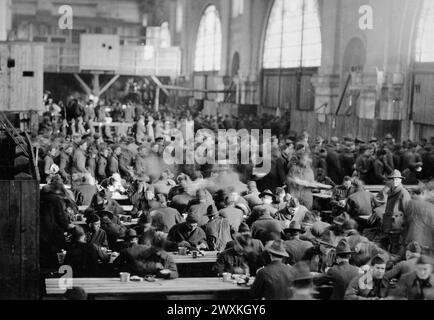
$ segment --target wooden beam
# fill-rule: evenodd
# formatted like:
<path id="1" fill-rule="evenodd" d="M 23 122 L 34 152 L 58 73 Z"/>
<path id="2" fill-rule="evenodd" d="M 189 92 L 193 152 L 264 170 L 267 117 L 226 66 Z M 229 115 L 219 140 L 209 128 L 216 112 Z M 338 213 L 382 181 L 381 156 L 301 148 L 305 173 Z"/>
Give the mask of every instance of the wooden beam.
<path id="1" fill-rule="evenodd" d="M 175 86 L 167 85 L 163 85 L 163 89 L 164 88 L 168 90 L 184 91 L 193 92 L 212 93 L 226 93 L 233 92 L 230 90 L 209 90 L 201 89 L 187 88 Z"/>
<path id="2" fill-rule="evenodd" d="M 157 113 L 159 109 L 160 93 L 160 87 L 157 87 L 156 91 L 155 104 L 155 110 Z"/>
<path id="3" fill-rule="evenodd" d="M 351 80 L 352 76 L 352 75 L 350 72 L 349 74 L 346 81 L 345 85 L 340 97 L 337 109 L 335 114 L 336 116 L 338 115 L 342 105 L 345 95 Z"/>
<path id="4" fill-rule="evenodd" d="M 119 79 L 120 75 L 115 75 L 100 91 L 100 95 L 101 95 L 106 91 Z"/>
<path id="5" fill-rule="evenodd" d="M 92 91 L 95 96 L 99 97 L 100 95 L 100 89 L 99 74 L 97 73 L 93 73 L 92 84 Z"/>
<path id="6" fill-rule="evenodd" d="M 78 74 L 74 73 L 73 75 L 76 80 L 78 81 L 82 88 L 85 92 L 87 95 L 91 95 L 92 94 L 92 90 L 90 88 L 81 78 Z"/>
<path id="7" fill-rule="evenodd" d="M 152 74 L 151 78 L 159 88 L 161 88 L 166 95 L 168 96 L 170 95 L 168 91 L 165 88 L 165 87 L 154 74 L 153 76 Z"/>

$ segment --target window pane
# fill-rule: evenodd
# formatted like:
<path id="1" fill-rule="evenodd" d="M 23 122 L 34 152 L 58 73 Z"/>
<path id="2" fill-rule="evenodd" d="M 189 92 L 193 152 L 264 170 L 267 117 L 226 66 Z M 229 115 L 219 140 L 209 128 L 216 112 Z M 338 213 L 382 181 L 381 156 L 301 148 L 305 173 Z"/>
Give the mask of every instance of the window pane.
<path id="1" fill-rule="evenodd" d="M 203 15 L 199 27 L 196 45 L 195 60 L 195 71 L 199 72 L 202 71 L 216 71 L 220 70 L 221 58 L 221 48 L 222 42 L 221 25 L 217 10 L 215 6 L 209 6 Z"/>
<path id="2" fill-rule="evenodd" d="M 321 42 L 320 25 L 317 0 L 275 0 L 269 19 L 267 28 L 265 41 L 264 45 L 263 68 L 291 68 L 303 66 L 316 67 L 320 65 L 321 61 Z"/>
<path id="3" fill-rule="evenodd" d="M 434 62 L 434 6 L 433 1 L 429 1 L 425 0 L 421 18 L 419 24 L 416 43 L 416 62 Z"/>

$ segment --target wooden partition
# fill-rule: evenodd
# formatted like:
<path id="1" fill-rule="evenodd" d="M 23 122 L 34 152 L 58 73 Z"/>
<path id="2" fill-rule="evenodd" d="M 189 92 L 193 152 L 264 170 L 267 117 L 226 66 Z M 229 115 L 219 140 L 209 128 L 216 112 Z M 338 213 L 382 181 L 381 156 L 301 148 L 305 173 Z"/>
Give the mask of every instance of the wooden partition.
<path id="1" fill-rule="evenodd" d="M 39 289 L 39 240 L 39 183 L 33 180 L 25 181 L 18 181 L 0 180 L 0 299 L 39 299 L 40 292 Z"/>

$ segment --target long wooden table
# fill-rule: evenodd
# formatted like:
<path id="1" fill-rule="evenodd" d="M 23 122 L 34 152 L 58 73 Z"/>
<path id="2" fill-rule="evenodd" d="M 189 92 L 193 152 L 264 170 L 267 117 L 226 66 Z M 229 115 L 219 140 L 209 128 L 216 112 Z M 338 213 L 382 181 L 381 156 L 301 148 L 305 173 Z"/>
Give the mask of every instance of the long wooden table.
<path id="1" fill-rule="evenodd" d="M 133 206 L 131 205 L 121 205 L 120 207 L 122 208 L 124 212 L 131 212 L 133 210 Z M 87 206 L 79 206 L 78 208 L 80 212 L 84 212 L 89 207 Z"/>
<path id="2" fill-rule="evenodd" d="M 176 264 L 192 264 L 211 263 L 215 263 L 217 260 L 217 256 L 218 252 L 214 251 L 207 251 L 209 252 L 204 252 L 204 256 L 198 255 L 198 257 L 197 258 L 193 258 L 192 254 L 186 255 L 180 255 L 176 253 L 172 253 L 172 255 Z"/>
<path id="3" fill-rule="evenodd" d="M 370 192 L 376 194 L 382 191 L 385 187 L 384 185 L 368 185 L 364 186 L 365 190 Z M 324 199 L 330 199 L 332 198 L 332 194 L 330 192 L 324 193 L 313 193 L 313 197 L 315 198 Z M 404 186 L 407 190 L 412 191 L 416 190 L 419 187 L 416 185 L 406 185 Z"/>
<path id="4" fill-rule="evenodd" d="M 105 298 L 112 297 L 130 297 L 134 296 L 155 298 L 159 297 L 163 299 L 168 296 L 173 295 L 197 295 L 210 294 L 214 296 L 223 298 L 234 297 L 238 298 L 242 297 L 247 298 L 249 291 L 249 287 L 239 286 L 233 283 L 224 282 L 219 278 L 180 278 L 172 280 L 161 280 L 159 279 L 155 282 L 121 282 L 119 278 L 78 278 L 73 280 L 72 286 L 83 288 L 87 294 L 93 297 Z M 45 279 L 46 293 L 48 297 L 62 297 L 67 289 L 59 287 L 59 279 Z"/>

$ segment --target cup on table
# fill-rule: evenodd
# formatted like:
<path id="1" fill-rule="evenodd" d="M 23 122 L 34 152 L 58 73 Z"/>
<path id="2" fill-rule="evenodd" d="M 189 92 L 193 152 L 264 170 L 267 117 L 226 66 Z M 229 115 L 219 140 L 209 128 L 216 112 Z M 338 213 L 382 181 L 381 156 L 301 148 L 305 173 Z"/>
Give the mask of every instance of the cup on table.
<path id="1" fill-rule="evenodd" d="M 232 277 L 231 273 L 224 273 L 222 274 L 223 278 L 223 282 L 230 282 L 232 281 L 231 279 L 231 275 Z"/>
<path id="2" fill-rule="evenodd" d="M 62 252 L 58 252 L 57 255 L 58 261 L 60 265 L 63 265 L 66 255 L 66 251 L 60 251 Z"/>
<path id="3" fill-rule="evenodd" d="M 121 272 L 120 275 L 120 281 L 123 282 L 129 282 L 130 280 L 130 273 L 125 272 Z"/>
<path id="4" fill-rule="evenodd" d="M 198 252 L 197 251 L 193 251 L 192 254 L 192 256 L 195 260 L 198 256 Z"/>
<path id="5" fill-rule="evenodd" d="M 178 251 L 179 255 L 187 255 L 187 248 L 185 247 L 178 247 Z"/>

